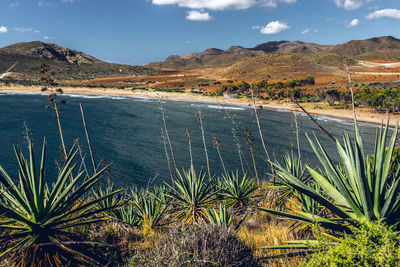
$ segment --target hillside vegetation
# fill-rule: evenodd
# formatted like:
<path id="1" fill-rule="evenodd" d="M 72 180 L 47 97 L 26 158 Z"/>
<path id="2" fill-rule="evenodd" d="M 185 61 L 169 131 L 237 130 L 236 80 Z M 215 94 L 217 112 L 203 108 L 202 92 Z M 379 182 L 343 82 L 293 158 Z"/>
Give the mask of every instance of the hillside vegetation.
<path id="1" fill-rule="evenodd" d="M 276 78 L 280 79 L 285 78 L 291 78 L 311 76 L 336 73 L 339 68 L 343 68 L 343 64 L 353 65 L 357 62 L 354 58 L 342 56 L 335 54 L 321 54 L 309 55 L 272 53 L 253 58 L 246 58 L 230 66 L 210 75 L 210 77 L 226 77 L 235 78 L 248 77 L 252 79 L 261 79 L 266 77 L 271 78 Z"/>

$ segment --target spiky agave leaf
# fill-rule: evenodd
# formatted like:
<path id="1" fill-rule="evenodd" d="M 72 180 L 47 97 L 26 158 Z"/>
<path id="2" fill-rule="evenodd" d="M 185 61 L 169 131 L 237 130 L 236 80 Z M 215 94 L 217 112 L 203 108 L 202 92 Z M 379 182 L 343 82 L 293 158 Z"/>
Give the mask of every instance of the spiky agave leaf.
<path id="1" fill-rule="evenodd" d="M 14 251 L 27 249 L 33 245 L 49 243 L 68 252 L 74 252 L 61 244 L 62 240 L 69 236 L 68 230 L 77 226 L 90 224 L 102 221 L 108 218 L 99 216 L 95 218 L 92 216 L 109 208 L 97 208 L 98 204 L 107 198 L 119 192 L 115 191 L 101 197 L 90 197 L 91 188 L 100 180 L 102 174 L 107 167 L 80 183 L 83 173 L 73 174 L 76 164 L 74 159 L 78 151 L 73 147 L 67 156 L 54 184 L 50 186 L 46 183 L 45 174 L 46 140 L 44 139 L 39 170 L 35 163 L 33 144 L 29 144 L 29 159 L 26 159 L 20 149 L 14 148 L 19 166 L 18 172 L 19 179 L 13 179 L 1 165 L 0 168 L 0 184 L 5 190 L 0 197 L 0 229 L 9 230 L 6 234 L 1 236 L 0 240 L 7 240 L 14 244 L 0 255 L 3 256 Z"/>
<path id="2" fill-rule="evenodd" d="M 354 146 L 347 132 L 343 135 L 344 144 L 337 143 L 337 148 L 342 165 L 336 166 L 333 162 L 317 137 L 315 135 L 315 142 L 307 135 L 309 141 L 323 168 L 324 174 L 314 169 L 307 167 L 317 188 L 302 181 L 286 170 L 277 166 L 277 173 L 280 180 L 293 188 L 299 193 L 316 202 L 331 212 L 330 216 L 317 215 L 307 211 L 292 213 L 263 209 L 268 212 L 281 216 L 308 223 L 315 223 L 335 233 L 352 232 L 352 229 L 357 228 L 364 224 L 368 225 L 376 221 L 382 220 L 390 226 L 399 228 L 400 216 L 400 176 L 398 171 L 394 172 L 393 163 L 393 153 L 397 136 L 397 125 L 387 147 L 388 123 L 385 128 L 381 128 L 377 134 L 376 138 L 374 154 L 369 157 L 365 156 L 361 137 L 358 132 L 357 124 L 355 122 L 355 141 Z"/>
<path id="3" fill-rule="evenodd" d="M 175 204 L 175 218 L 189 224 L 205 221 L 207 217 L 206 213 L 207 209 L 211 206 L 216 197 L 216 193 L 213 179 L 207 182 L 205 179 L 205 175 L 201 172 L 197 175 L 190 170 L 188 171 L 183 170 L 183 173 L 178 172 L 178 176 L 174 180 L 173 185 L 167 185 L 170 189 L 168 195 Z"/>
<path id="4" fill-rule="evenodd" d="M 245 175 L 240 177 L 237 170 L 236 172 L 231 172 L 226 175 L 222 177 L 219 187 L 219 194 L 223 196 L 227 203 L 228 207 L 240 208 L 245 207 L 250 201 L 254 197 L 253 193 L 257 190 L 258 186 L 254 180 L 249 178 Z"/>
<path id="5" fill-rule="evenodd" d="M 228 230 L 233 229 L 236 233 L 240 228 L 241 224 L 243 223 L 247 216 L 247 214 L 245 214 L 239 222 L 234 226 L 233 214 L 229 212 L 226 206 L 221 203 L 220 203 L 218 212 L 216 209 L 208 209 L 206 212 L 208 219 L 210 223 L 214 224 L 227 228 Z"/>
<path id="6" fill-rule="evenodd" d="M 165 199 L 163 191 L 160 189 L 155 189 L 155 191 L 144 190 L 137 192 L 132 192 L 132 196 L 131 205 L 132 205 L 137 217 L 139 218 L 139 225 L 144 229 L 153 230 L 160 227 L 164 226 L 166 224 L 163 220 L 168 210 L 169 206 L 167 202 L 164 202 Z"/>

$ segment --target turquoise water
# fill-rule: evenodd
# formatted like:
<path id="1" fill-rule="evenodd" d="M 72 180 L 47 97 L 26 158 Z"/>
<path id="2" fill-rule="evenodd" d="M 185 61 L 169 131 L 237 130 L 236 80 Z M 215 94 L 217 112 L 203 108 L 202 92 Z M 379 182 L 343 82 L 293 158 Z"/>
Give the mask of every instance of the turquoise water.
<path id="1" fill-rule="evenodd" d="M 76 138 L 80 139 L 82 148 L 86 155 L 86 165 L 91 167 L 84 130 L 82 124 L 79 103 L 83 103 L 95 156 L 97 162 L 105 158 L 108 163 L 112 163 L 110 178 L 119 187 L 136 186 L 144 186 L 151 182 L 159 183 L 170 178 L 161 135 L 162 117 L 157 100 L 147 99 L 101 96 L 89 96 L 65 95 L 58 97 L 58 101 L 64 100 L 66 104 L 62 106 L 61 120 L 67 146 L 70 148 Z M 163 105 L 167 113 L 167 122 L 179 169 L 189 167 L 190 161 L 188 145 L 185 135 L 185 126 L 189 128 L 192 134 L 194 160 L 195 168 L 206 170 L 206 165 L 201 133 L 196 115 L 199 108 L 206 117 L 204 121 L 205 133 L 211 164 L 212 174 L 217 175 L 223 172 L 216 150 L 213 146 L 212 136 L 217 135 L 221 143 L 221 152 L 227 169 L 232 170 L 241 169 L 237 148 L 232 133 L 233 126 L 231 121 L 226 118 L 226 109 L 230 112 L 241 127 L 248 126 L 252 133 L 255 145 L 261 152 L 261 146 L 252 109 L 248 107 L 230 106 L 221 107 L 215 104 L 175 101 L 164 101 Z M 57 168 L 56 161 L 60 161 L 58 129 L 54 111 L 46 110 L 47 96 L 36 94 L 0 94 L 0 163 L 13 174 L 17 166 L 12 145 L 26 146 L 24 125 L 26 121 L 38 152 L 44 137 L 48 139 L 47 170 L 50 179 L 54 177 Z M 267 146 L 274 157 L 280 160 L 284 154 L 290 151 L 290 140 L 296 136 L 292 112 L 261 109 L 260 112 L 263 131 Z M 298 118 L 301 129 L 302 156 L 311 164 L 317 164 L 304 134 L 315 132 L 329 151 L 336 152 L 334 143 L 324 136 L 306 116 L 300 114 Z M 352 121 L 322 117 L 317 120 L 335 136 L 341 135 L 344 130 L 352 131 Z M 373 146 L 376 126 L 361 123 L 360 127 L 368 152 Z M 262 160 L 257 160 L 257 167 L 261 177 L 267 180 L 269 169 Z M 241 137 L 241 145 L 248 159 L 250 159 L 248 146 Z"/>

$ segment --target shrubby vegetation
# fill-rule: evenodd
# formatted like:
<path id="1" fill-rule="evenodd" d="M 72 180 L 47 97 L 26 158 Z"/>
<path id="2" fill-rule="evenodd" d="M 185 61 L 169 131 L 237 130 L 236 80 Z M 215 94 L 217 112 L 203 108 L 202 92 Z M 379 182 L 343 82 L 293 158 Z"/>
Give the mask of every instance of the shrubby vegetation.
<path id="1" fill-rule="evenodd" d="M 364 225 L 359 229 L 355 230 L 354 235 L 347 235 L 342 239 L 337 242 L 333 242 L 323 237 L 319 237 L 319 244 L 314 247 L 315 254 L 310 255 L 310 259 L 302 264 L 305 266 L 311 267 L 326 266 L 400 266 L 400 238 L 399 233 L 394 231 L 387 227 L 388 226 L 380 222 L 369 225 Z"/>

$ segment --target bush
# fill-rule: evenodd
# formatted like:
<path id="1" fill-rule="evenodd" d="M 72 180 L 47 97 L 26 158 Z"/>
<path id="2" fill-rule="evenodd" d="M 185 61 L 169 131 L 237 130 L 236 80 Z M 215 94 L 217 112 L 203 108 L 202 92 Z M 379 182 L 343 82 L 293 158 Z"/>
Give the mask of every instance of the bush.
<path id="1" fill-rule="evenodd" d="M 330 243 L 325 240 L 322 240 L 321 245 L 315 249 L 316 253 L 303 265 L 312 267 L 313 266 L 400 266 L 400 246 L 399 233 L 391 230 L 385 225 L 381 223 L 374 223 L 368 226 L 366 225 L 359 230 L 358 230 L 352 235 L 345 236 L 339 243 Z"/>
<path id="2" fill-rule="evenodd" d="M 161 237 L 159 241 L 154 246 L 152 250 L 146 248 L 137 251 L 137 253 L 132 259 L 130 263 L 135 266 L 257 266 L 252 253 L 251 249 L 246 246 L 243 242 L 239 240 L 236 234 L 232 231 L 228 231 L 226 228 L 215 225 L 199 225 L 186 230 L 178 228 L 171 229 L 170 232 Z"/>

